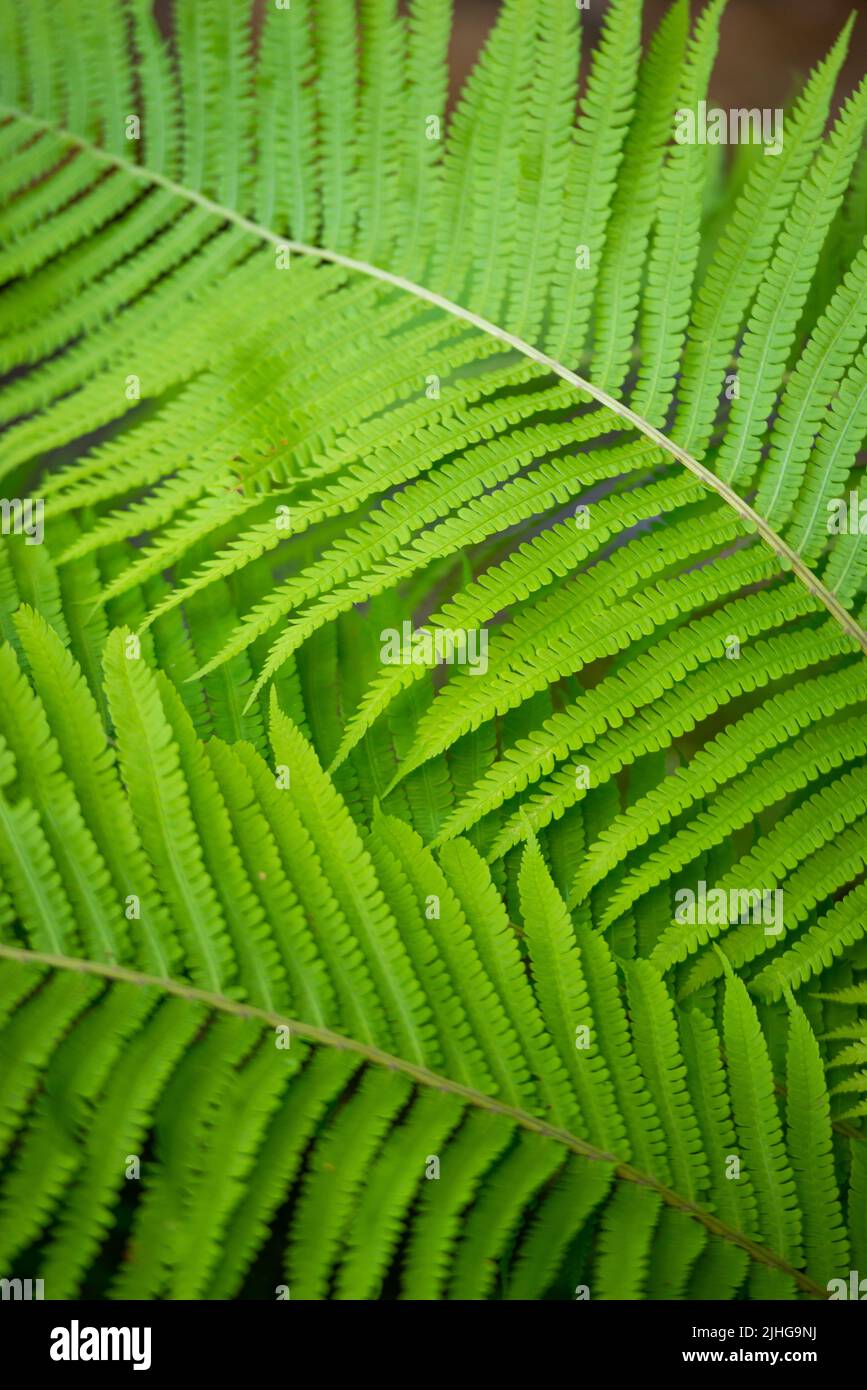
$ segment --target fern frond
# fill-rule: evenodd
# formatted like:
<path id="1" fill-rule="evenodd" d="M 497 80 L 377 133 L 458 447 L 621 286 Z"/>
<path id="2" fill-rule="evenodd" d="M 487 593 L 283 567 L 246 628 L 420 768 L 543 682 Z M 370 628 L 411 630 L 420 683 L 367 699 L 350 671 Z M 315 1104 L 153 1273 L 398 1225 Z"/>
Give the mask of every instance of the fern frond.
<path id="1" fill-rule="evenodd" d="M 731 157 L 680 125 L 706 108 L 725 7 L 674 0 L 652 34 L 640 0 L 612 0 L 594 33 L 570 1 L 504 0 L 471 73 L 455 91 L 450 0 L 296 0 L 292 6 L 171 0 L 165 14 L 143 0 L 0 0 L 0 530 L 0 1264 L 27 1260 L 53 1297 L 419 1299 L 818 1297 L 863 1250 L 865 772 L 866 553 L 858 499 L 867 417 L 867 85 L 838 97 L 852 21 L 792 98 L 776 148 L 757 130 Z M 783 894 L 772 932 L 741 914 L 681 921 L 681 890 L 702 882 L 728 895 Z"/>

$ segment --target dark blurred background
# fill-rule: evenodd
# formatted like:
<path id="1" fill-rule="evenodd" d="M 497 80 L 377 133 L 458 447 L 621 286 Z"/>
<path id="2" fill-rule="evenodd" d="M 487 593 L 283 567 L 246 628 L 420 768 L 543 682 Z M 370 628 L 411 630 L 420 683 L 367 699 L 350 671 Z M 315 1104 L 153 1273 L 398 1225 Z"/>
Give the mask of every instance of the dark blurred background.
<path id="1" fill-rule="evenodd" d="M 804 75 L 824 56 L 851 12 L 858 12 L 849 55 L 841 77 L 838 96 L 845 97 L 867 69 L 867 0 L 729 0 L 722 23 L 720 50 L 711 85 L 711 96 L 722 105 L 777 106 L 785 103 Z M 468 71 L 500 6 L 500 0 L 456 0 L 452 56 L 454 87 L 458 87 Z M 609 0 L 590 0 L 590 8 L 581 14 L 586 33 L 598 31 Z M 645 0 L 646 28 L 651 32 L 668 6 L 668 0 Z M 693 0 L 693 17 L 702 6 Z"/>

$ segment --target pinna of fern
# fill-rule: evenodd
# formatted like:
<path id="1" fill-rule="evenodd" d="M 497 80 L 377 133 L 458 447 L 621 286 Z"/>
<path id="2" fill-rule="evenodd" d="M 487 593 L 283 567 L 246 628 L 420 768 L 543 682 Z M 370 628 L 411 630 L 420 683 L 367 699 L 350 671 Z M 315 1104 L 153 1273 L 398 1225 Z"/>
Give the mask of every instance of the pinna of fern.
<path id="1" fill-rule="evenodd" d="M 779 153 L 743 150 L 737 178 L 721 178 L 718 147 L 673 139 L 675 113 L 706 100 L 725 6 L 674 3 L 645 45 L 640 0 L 612 0 L 579 88 L 582 21 L 572 1 L 508 0 L 447 119 L 448 0 L 363 0 L 269 6 L 255 40 L 245 5 L 178 0 L 165 38 L 146 0 L 101 0 L 59 28 L 47 0 L 0 0 L 0 488 L 44 502 L 45 545 L 11 535 L 0 553 L 3 713 L 0 903 L 12 1067 L 2 1251 L 42 1250 L 58 1297 L 83 1288 L 118 1199 L 113 1153 L 154 1133 L 161 1164 L 135 1208 L 137 1260 L 110 1285 L 116 1296 L 222 1296 L 239 1290 L 287 1193 L 298 1194 L 285 1260 L 294 1296 L 376 1297 L 388 1279 L 405 1297 L 534 1297 L 586 1283 L 598 1297 L 816 1294 L 863 1246 L 864 1157 L 859 1127 L 857 991 L 864 966 L 864 547 L 859 526 L 829 531 L 829 509 L 858 490 L 867 364 L 866 85 L 833 107 L 850 24 L 787 108 Z M 703 879 L 735 892 L 763 883 L 785 894 L 782 930 L 676 920 L 674 890 Z M 379 633 L 422 621 L 432 630 L 488 633 L 485 672 L 382 664 Z M 36 1167 L 45 1179 L 23 1225 L 14 1204 Z M 429 1153 L 458 1176 L 449 1190 L 423 1178 Z M 721 1165 L 739 1151 L 745 1179 L 732 1184 Z M 71 1093 L 78 1112 L 64 1119 L 53 1098 Z M 57 1020 L 30 1057 L 43 1015 Z"/>
<path id="2" fill-rule="evenodd" d="M 286 1237 L 285 1272 L 295 1297 L 374 1297 L 390 1274 L 405 1298 L 487 1298 L 498 1264 L 505 1298 L 541 1297 L 566 1259 L 598 1297 L 730 1296 L 746 1284 L 753 1296 L 818 1295 L 851 1257 L 844 1212 L 863 1195 L 862 1141 L 833 1117 L 819 1042 L 805 1013 L 788 994 L 784 1081 L 778 1082 L 756 1005 L 729 965 L 719 1020 L 713 1007 L 677 1004 L 651 960 L 618 960 L 585 911 L 571 915 L 532 836 L 517 878 L 524 953 L 489 870 L 469 841 L 458 836 L 433 854 L 405 820 L 379 813 L 369 833 L 356 826 L 305 738 L 272 700 L 269 765 L 248 742 L 200 741 L 172 683 L 141 660 L 128 660 L 122 630 L 106 644 L 104 681 L 116 737 L 112 747 L 84 676 L 47 622 L 25 607 L 15 620 L 22 655 L 0 651 L 10 701 L 2 720 L 4 921 L 17 927 L 2 946 L 4 1171 L 0 1183 L 0 1250 L 8 1265 L 35 1244 L 50 1297 L 85 1292 L 129 1165 L 150 1133 L 155 1149 L 134 1211 L 132 1243 L 108 1290 L 113 1297 L 227 1297 L 238 1292 L 289 1191 L 299 1194 Z M 848 1184 L 838 1185 L 833 1148 L 852 1162 Z M 596 1240 L 576 1265 L 575 1244 L 587 1228 Z M 733 1151 L 744 1165 L 743 1181 L 727 1180 Z M 432 934 L 424 911 L 433 891 L 439 914 Z M 432 1159 L 450 1181 L 426 1185 Z"/>

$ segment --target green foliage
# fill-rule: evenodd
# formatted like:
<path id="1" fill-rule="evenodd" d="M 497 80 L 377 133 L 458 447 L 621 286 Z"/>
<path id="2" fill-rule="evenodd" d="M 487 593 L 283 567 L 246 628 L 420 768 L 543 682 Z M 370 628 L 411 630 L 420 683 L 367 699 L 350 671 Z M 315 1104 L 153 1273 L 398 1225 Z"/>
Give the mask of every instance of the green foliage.
<path id="1" fill-rule="evenodd" d="M 507 0 L 448 118 L 449 0 L 328 0 L 264 6 L 177 0 L 164 36 L 147 0 L 97 0 L 83 8 L 0 0 L 0 487 L 4 492 L 0 609 L 0 1268 L 44 1277 L 46 1297 L 444 1299 L 820 1297 L 866 1255 L 864 1130 L 867 1087 L 866 547 L 859 526 L 830 527 L 835 502 L 857 492 L 867 420 L 867 85 L 835 104 L 850 24 L 788 108 L 778 154 L 676 141 L 675 114 L 706 99 L 725 6 L 674 3 L 644 46 L 641 0 L 612 0 L 576 99 L 583 29 L 572 1 Z M 405 630 L 445 645 L 405 661 Z M 715 910 L 683 911 L 705 888 Z"/>

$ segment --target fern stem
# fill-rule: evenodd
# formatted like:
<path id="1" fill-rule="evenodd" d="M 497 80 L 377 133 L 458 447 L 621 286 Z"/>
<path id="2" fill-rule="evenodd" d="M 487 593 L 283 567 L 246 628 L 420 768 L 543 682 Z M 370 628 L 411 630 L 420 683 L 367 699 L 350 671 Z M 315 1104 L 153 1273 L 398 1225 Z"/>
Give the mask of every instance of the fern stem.
<path id="1" fill-rule="evenodd" d="M 0 113 L 67 141 L 88 153 L 91 157 L 143 183 L 157 186 L 274 246 L 340 266 L 398 288 L 497 339 L 554 374 L 621 417 L 683 465 L 728 504 L 750 528 L 756 531 L 781 562 L 784 569 L 792 571 L 806 588 L 828 610 L 842 628 L 867 654 L 867 632 L 794 550 L 732 487 L 626 404 L 514 334 L 453 301 L 406 278 L 375 265 L 328 249 L 288 239 L 238 212 L 157 172 L 110 153 L 60 126 L 38 119 L 6 103 L 0 103 Z"/>
<path id="2" fill-rule="evenodd" d="M 369 1062 L 401 1073 L 420 1085 L 452 1094 L 480 1109 L 503 1117 L 524 1129 L 560 1143 L 573 1152 L 589 1160 L 611 1163 L 618 1178 L 655 1191 L 668 1205 L 694 1218 L 710 1232 L 743 1248 L 753 1260 L 787 1274 L 808 1295 L 827 1298 L 827 1290 L 782 1258 L 655 1178 L 565 1130 L 512 1105 L 506 1104 L 473 1088 L 380 1049 L 324 1027 L 299 1021 L 170 979 L 153 976 L 120 965 L 24 949 L 0 944 L 0 957 L 25 965 L 40 965 L 149 988 L 241 1018 L 249 1019 L 271 1027 L 284 1027 L 297 1036 L 331 1048 L 352 1052 Z"/>

